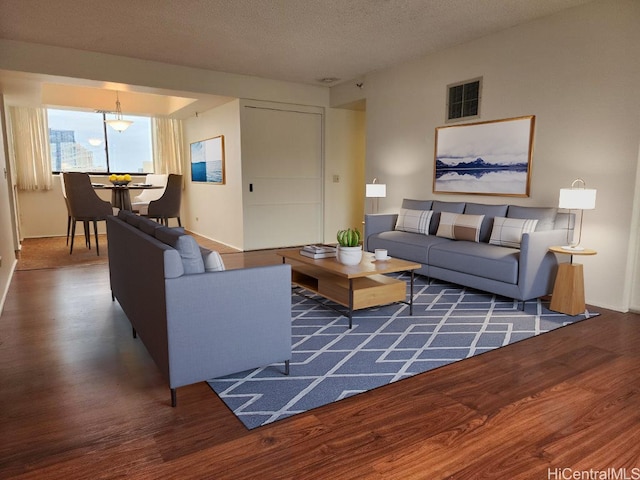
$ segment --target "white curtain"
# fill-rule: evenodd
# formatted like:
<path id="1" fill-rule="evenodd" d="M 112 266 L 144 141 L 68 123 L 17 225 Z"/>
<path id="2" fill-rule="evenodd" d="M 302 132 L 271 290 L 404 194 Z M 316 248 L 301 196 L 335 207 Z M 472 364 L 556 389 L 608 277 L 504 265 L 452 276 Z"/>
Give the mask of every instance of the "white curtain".
<path id="1" fill-rule="evenodd" d="M 183 126 L 181 120 L 174 119 L 163 117 L 153 117 L 152 122 L 153 154 L 154 158 L 154 169 L 155 173 L 172 174 L 182 174 L 183 168 L 184 153 L 183 138 Z"/>
<path id="2" fill-rule="evenodd" d="M 42 108 L 18 107 L 9 107 L 11 144 L 17 172 L 17 187 L 22 190 L 50 190 L 52 186 L 52 170 L 49 139 L 46 109 Z"/>

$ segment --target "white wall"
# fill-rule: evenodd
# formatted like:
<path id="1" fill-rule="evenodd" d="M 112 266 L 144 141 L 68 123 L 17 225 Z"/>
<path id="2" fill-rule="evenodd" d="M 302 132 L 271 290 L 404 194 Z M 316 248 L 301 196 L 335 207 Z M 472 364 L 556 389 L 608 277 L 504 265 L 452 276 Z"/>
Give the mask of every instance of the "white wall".
<path id="1" fill-rule="evenodd" d="M 185 183 L 183 210 L 184 214 L 183 223 L 190 230 L 206 237 L 239 249 L 243 249 L 243 235 L 242 171 L 240 141 L 240 129 L 239 100 L 235 100 L 221 106 L 184 121 L 184 136 L 187 147 L 191 143 L 224 134 L 226 183 L 223 185 L 192 183 L 190 175 L 190 158 L 188 153 L 184 167 Z"/>
<path id="2" fill-rule="evenodd" d="M 637 248 L 637 232 L 629 227 L 638 216 L 638 207 L 633 210 L 640 131 L 640 62 L 640 2 L 622 0 L 595 2 L 434 54 L 413 62 L 365 76 L 363 88 L 367 104 L 367 178 L 377 177 L 387 185 L 388 197 L 380 202 L 381 211 L 397 211 L 402 198 L 460 200 L 542 206 L 557 205 L 559 188 L 568 187 L 577 176 L 584 178 L 588 186 L 598 189 L 596 210 L 585 212 L 583 244 L 598 251 L 597 256 L 580 259 L 585 265 L 585 283 L 587 303 L 624 311 L 629 305 L 631 282 L 624 282 L 635 263 L 628 255 Z M 435 127 L 444 125 L 446 85 L 483 75 L 482 121 L 529 115 L 536 115 L 536 126 L 530 198 L 480 196 L 436 195 L 432 193 Z"/>

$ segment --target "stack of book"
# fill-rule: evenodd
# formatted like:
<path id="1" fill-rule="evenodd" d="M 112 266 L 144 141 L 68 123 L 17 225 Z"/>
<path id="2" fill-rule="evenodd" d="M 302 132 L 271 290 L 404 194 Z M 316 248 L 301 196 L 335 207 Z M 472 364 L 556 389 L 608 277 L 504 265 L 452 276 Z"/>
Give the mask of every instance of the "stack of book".
<path id="1" fill-rule="evenodd" d="M 314 259 L 327 258 L 336 256 L 336 247 L 331 246 L 327 245 L 306 245 L 300 250 L 300 254 Z"/>

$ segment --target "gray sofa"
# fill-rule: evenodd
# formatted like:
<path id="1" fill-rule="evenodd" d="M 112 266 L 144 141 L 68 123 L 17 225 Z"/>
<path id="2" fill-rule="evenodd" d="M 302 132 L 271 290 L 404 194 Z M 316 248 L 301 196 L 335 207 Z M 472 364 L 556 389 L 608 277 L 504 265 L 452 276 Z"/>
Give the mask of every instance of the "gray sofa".
<path id="1" fill-rule="evenodd" d="M 467 202 L 427 201 L 404 199 L 400 212 L 405 220 L 408 214 L 426 216 L 425 212 L 431 212 L 428 224 L 428 234 L 411 231 L 398 224 L 399 214 L 374 214 L 365 216 L 364 248 L 370 252 L 378 248 L 387 249 L 390 256 L 421 263 L 423 267 L 415 272 L 425 276 L 496 294 L 523 302 L 543 296 L 552 293 L 558 262 L 568 261 L 569 255 L 558 256 L 548 251 L 548 246 L 565 244 L 573 232 L 574 214 L 559 213 L 556 208 L 526 207 L 511 205 L 489 205 Z M 453 216 L 443 212 L 466 215 L 478 222 L 477 240 L 461 240 L 448 237 L 439 232 L 440 219 L 445 214 L 448 222 Z M 513 225 L 534 225 L 535 231 L 520 234 L 518 242 L 501 244 L 499 227 Z M 497 219 L 495 232 L 493 219 Z"/>
<path id="2" fill-rule="evenodd" d="M 288 375 L 291 356 L 291 266 L 284 264 L 225 271 L 219 254 L 199 247 L 194 238 L 179 228 L 168 228 L 148 219 L 122 210 L 117 216 L 107 217 L 108 251 L 112 297 L 118 301 L 133 327 L 134 337 L 138 335 L 170 386 L 172 407 L 176 405 L 176 389 L 182 386 L 278 362 L 285 362 L 284 372 Z"/>

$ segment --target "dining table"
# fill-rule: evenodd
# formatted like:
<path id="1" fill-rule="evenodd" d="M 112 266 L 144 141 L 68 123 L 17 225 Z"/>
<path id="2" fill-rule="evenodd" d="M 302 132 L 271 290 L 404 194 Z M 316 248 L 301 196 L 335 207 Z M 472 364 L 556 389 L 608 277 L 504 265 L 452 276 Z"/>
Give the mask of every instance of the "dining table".
<path id="1" fill-rule="evenodd" d="M 131 190 L 159 189 L 163 189 L 163 186 L 140 183 L 132 183 L 125 185 L 120 185 L 96 183 L 92 183 L 93 189 L 100 189 L 111 190 L 111 202 L 112 206 L 122 210 L 127 210 L 131 211 L 132 207 L 130 195 Z"/>

